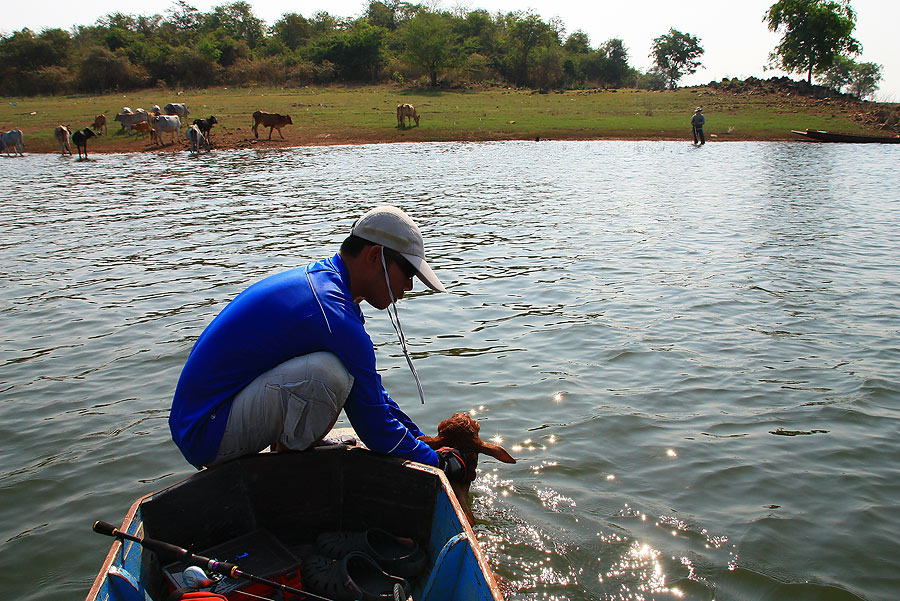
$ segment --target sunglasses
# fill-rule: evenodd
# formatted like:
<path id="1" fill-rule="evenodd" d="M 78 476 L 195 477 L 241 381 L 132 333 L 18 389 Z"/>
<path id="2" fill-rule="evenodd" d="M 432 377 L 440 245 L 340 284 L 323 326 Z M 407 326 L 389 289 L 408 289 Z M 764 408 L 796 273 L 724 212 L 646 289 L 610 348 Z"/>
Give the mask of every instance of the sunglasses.
<path id="1" fill-rule="evenodd" d="M 384 254 L 386 260 L 399 266 L 405 277 L 411 280 L 418 273 L 417 269 L 410 264 L 403 256 L 389 248 L 382 247 Z"/>

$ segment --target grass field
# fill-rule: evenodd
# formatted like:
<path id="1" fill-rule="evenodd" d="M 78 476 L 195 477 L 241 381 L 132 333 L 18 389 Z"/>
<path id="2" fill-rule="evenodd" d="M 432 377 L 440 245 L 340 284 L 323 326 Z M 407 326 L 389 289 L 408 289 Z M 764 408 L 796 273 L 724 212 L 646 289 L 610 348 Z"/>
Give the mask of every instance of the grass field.
<path id="1" fill-rule="evenodd" d="M 215 115 L 220 123 L 213 129 L 212 142 L 218 148 L 248 147 L 256 144 L 283 146 L 411 141 L 534 139 L 690 139 L 690 118 L 696 106 L 704 106 L 708 140 L 792 140 L 791 129 L 821 129 L 855 133 L 880 133 L 860 126 L 852 117 L 859 109 L 852 103 L 768 94 L 730 94 L 703 87 L 660 92 L 632 90 L 604 91 L 575 91 L 542 93 L 498 88 L 474 91 L 422 89 L 383 85 L 354 87 L 254 88 L 219 88 L 179 92 L 158 88 L 116 95 L 0 98 L 0 130 L 22 129 L 27 152 L 57 152 L 52 132 L 56 124 L 66 124 L 78 129 L 89 126 L 95 114 L 106 113 L 110 134 L 90 141 L 92 152 L 148 151 L 154 148 L 147 140 L 122 134 L 113 117 L 124 106 L 146 108 L 171 102 L 186 102 L 191 119 Z M 256 142 L 250 129 L 252 112 L 258 109 L 292 115 L 294 125 L 283 129 L 286 140 L 281 141 L 275 131 L 272 143 L 263 139 L 269 131 L 260 131 L 261 139 Z M 414 103 L 421 117 L 420 127 L 398 128 L 394 109 L 400 102 Z"/>

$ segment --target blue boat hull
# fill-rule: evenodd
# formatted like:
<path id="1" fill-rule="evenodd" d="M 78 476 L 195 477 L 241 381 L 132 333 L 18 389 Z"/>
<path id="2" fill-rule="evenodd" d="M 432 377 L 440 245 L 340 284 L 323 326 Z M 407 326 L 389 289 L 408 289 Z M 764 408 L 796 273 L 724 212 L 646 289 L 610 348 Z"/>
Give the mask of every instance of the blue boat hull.
<path id="1" fill-rule="evenodd" d="M 502 601 L 502 596 L 475 537 L 443 473 L 429 466 L 382 457 L 366 450 L 339 445 L 301 453 L 262 453 L 197 473 L 178 484 L 135 501 L 120 529 L 130 534 L 169 542 L 197 553 L 258 532 L 272 533 L 281 548 L 292 551 L 308 547 L 320 532 L 336 530 L 354 531 L 377 527 L 416 540 L 428 553 L 430 573 L 412 581 L 414 598 L 418 601 L 483 600 Z M 136 543 L 115 540 L 86 601 L 163 601 L 173 583 L 166 575 L 166 560 Z M 267 577 L 242 566 L 244 571 Z"/>

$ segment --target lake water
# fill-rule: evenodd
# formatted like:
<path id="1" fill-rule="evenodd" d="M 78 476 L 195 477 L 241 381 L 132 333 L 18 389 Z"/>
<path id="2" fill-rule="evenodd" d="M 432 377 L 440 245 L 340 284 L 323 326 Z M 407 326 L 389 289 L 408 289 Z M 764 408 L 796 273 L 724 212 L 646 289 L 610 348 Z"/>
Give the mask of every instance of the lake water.
<path id="1" fill-rule="evenodd" d="M 170 440 L 166 419 L 177 376 L 196 336 L 229 299 L 260 277 L 333 253 L 357 216 L 377 203 L 398 204 L 419 221 L 433 265 L 451 294 L 429 294 L 421 284 L 399 304 L 401 318 L 427 397 L 422 406 L 387 317 L 364 306 L 387 390 L 428 434 L 454 410 L 474 410 L 485 438 L 496 438 L 520 460 L 515 466 L 484 459 L 473 492 L 479 537 L 495 569 L 520 600 L 894 600 L 900 589 L 900 298 L 900 147 L 785 143 L 711 143 L 702 148 L 676 142 L 509 142 L 348 146 L 203 154 L 95 155 L 87 162 L 47 154 L 0 159 L 0 177 L 7 182 L 0 213 L 0 594 L 5 599 L 45 601 L 83 600 L 111 542 L 89 530 L 95 518 L 119 524 L 132 500 L 193 473 Z"/>

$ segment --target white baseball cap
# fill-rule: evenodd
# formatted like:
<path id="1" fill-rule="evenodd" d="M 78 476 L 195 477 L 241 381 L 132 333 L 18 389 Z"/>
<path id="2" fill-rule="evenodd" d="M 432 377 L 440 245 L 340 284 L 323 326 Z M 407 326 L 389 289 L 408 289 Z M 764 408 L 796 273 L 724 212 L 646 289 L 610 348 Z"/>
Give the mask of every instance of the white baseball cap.
<path id="1" fill-rule="evenodd" d="M 352 227 L 351 234 L 369 242 L 386 247 L 401 254 L 416 270 L 418 278 L 430 288 L 438 292 L 445 292 L 446 289 L 425 260 L 423 238 L 418 227 L 412 219 L 399 208 L 387 205 L 373 208 L 359 218 Z"/>

